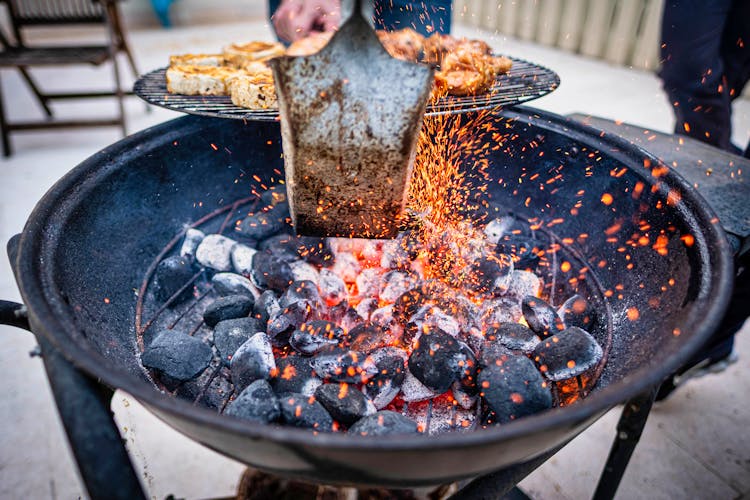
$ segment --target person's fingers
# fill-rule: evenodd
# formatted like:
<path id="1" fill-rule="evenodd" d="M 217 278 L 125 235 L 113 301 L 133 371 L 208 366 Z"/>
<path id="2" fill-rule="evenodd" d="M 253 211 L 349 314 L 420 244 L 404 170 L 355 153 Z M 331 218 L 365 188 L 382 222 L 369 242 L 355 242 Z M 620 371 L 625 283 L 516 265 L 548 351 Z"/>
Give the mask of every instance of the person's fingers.
<path id="1" fill-rule="evenodd" d="M 296 29 L 295 19 L 297 19 L 304 7 L 303 1 L 297 0 L 284 0 L 273 15 L 272 20 L 276 32 L 280 39 L 288 41 L 293 41 L 293 37 Z"/>
<path id="2" fill-rule="evenodd" d="M 288 41 L 292 42 L 309 35 L 313 29 L 316 23 L 316 12 L 304 9 L 293 18 L 289 20 L 288 29 L 290 31 L 287 38 Z"/>
<path id="3" fill-rule="evenodd" d="M 341 18 L 341 14 L 339 9 L 334 10 L 319 16 L 319 22 L 324 27 L 324 31 L 328 31 L 337 30 L 340 25 Z"/>

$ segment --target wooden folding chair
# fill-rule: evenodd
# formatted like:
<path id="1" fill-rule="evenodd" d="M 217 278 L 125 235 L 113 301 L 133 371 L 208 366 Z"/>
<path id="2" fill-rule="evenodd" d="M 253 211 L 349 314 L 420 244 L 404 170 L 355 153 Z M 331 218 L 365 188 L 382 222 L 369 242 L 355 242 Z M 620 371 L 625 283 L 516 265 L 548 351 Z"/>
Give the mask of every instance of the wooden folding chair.
<path id="1" fill-rule="evenodd" d="M 0 0 L 7 8 L 13 39 L 0 32 L 0 68 L 16 68 L 40 103 L 47 117 L 45 121 L 8 122 L 5 112 L 2 93 L 0 88 L 0 125 L 4 156 L 10 156 L 12 150 L 9 139 L 10 132 L 16 131 L 71 127 L 118 126 L 126 133 L 123 96 L 131 93 L 123 91 L 120 81 L 120 71 L 117 60 L 117 53 L 124 52 L 134 75 L 139 75 L 132 54 L 126 42 L 116 0 Z M 77 65 L 88 64 L 98 66 L 108 61 L 112 62 L 114 90 L 90 92 L 44 93 L 29 74 L 29 68 L 36 66 Z M 107 42 L 100 45 L 37 45 L 27 44 L 23 32 L 26 27 L 65 28 L 74 25 L 96 25 L 106 28 Z M 117 118 L 80 120 L 52 120 L 52 112 L 49 106 L 50 101 L 58 99 L 99 98 L 113 96 L 117 98 L 119 112 Z"/>

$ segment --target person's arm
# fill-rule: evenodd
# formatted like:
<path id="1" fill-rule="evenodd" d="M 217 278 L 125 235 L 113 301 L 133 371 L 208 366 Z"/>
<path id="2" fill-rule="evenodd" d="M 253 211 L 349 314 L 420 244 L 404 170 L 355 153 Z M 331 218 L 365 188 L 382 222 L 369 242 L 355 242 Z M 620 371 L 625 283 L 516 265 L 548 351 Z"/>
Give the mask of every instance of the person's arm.
<path id="1" fill-rule="evenodd" d="M 280 39 L 291 42 L 304 37 L 314 31 L 328 31 L 335 30 L 339 25 L 341 13 L 340 0 L 282 0 L 280 7 L 272 14 L 272 21 L 277 34 Z"/>

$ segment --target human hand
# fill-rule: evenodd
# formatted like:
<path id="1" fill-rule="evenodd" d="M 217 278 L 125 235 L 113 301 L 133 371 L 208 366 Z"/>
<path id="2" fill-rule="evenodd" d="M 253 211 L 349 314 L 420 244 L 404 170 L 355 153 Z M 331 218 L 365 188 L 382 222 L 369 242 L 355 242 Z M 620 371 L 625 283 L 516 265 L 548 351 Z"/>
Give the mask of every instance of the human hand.
<path id="1" fill-rule="evenodd" d="M 282 0 L 282 2 L 272 17 L 272 21 L 277 34 L 281 39 L 290 42 L 306 36 L 315 31 L 330 31 L 338 28 L 341 15 L 341 7 L 340 0 Z"/>

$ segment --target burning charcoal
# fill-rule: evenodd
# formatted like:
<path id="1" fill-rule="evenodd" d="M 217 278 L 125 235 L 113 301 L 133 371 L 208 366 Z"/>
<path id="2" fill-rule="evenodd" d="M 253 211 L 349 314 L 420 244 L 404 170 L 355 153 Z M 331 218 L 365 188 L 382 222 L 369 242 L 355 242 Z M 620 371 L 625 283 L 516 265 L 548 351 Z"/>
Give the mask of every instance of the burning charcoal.
<path id="1" fill-rule="evenodd" d="M 551 336 L 539 343 L 535 349 L 532 355 L 540 370 L 547 378 L 553 381 L 561 381 L 581 374 L 596 366 L 602 358 L 603 354 L 602 349 L 593 337 L 583 329 L 573 326 Z"/>
<path id="2" fill-rule="evenodd" d="M 461 356 L 461 349 L 458 342 L 448 334 L 435 329 L 429 329 L 420 336 L 417 347 L 413 350 L 408 361 L 409 371 L 425 386 L 438 393 L 442 393 L 448 390 L 453 382 L 458 378 L 456 372 L 457 364 L 456 360 Z"/>
<path id="3" fill-rule="evenodd" d="M 352 255 L 348 253 L 344 253 L 340 254 L 337 254 L 333 265 L 331 271 L 342 279 L 345 283 L 354 283 L 361 270 L 361 266 L 358 260 Z"/>
<path id="4" fill-rule="evenodd" d="M 323 305 L 317 286 L 313 281 L 293 281 L 279 299 L 279 304 L 281 308 L 287 308 L 294 303 L 302 301 L 307 301 L 316 309 L 321 309 Z"/>
<path id="5" fill-rule="evenodd" d="M 454 337 L 458 337 L 461 328 L 457 320 L 444 312 L 438 306 L 425 305 L 412 317 L 410 321 L 418 326 L 419 330 L 422 331 L 426 328 L 431 329 L 437 329 Z"/>
<path id="6" fill-rule="evenodd" d="M 230 368 L 232 380 L 235 387 L 235 391 L 239 391 L 255 380 L 262 379 L 270 379 L 272 375 L 276 370 L 276 365 L 271 344 L 268 337 L 265 333 L 259 332 L 254 335 L 240 346 L 231 357 Z"/>
<path id="7" fill-rule="evenodd" d="M 481 323 L 486 330 L 495 325 L 508 322 L 516 322 L 522 318 L 522 309 L 517 300 L 505 297 L 500 298 L 484 301 L 480 307 Z"/>
<path id="8" fill-rule="evenodd" d="M 186 229 L 185 237 L 182 244 L 180 252 L 180 257 L 187 257 L 194 259 L 196 255 L 196 251 L 199 245 L 206 235 L 202 231 L 192 228 Z"/>
<path id="9" fill-rule="evenodd" d="M 372 361 L 360 352 L 352 351 L 344 351 L 342 352 L 337 352 L 318 354 L 310 361 L 310 365 L 319 378 L 334 380 L 338 382 L 358 383 L 366 381 L 377 373 L 377 368 Z"/>
<path id="10" fill-rule="evenodd" d="M 293 354 L 291 354 L 276 361 L 277 369 L 272 375 L 270 382 L 275 392 L 279 394 L 291 392 L 303 394 L 308 397 L 313 395 L 317 387 L 322 384 L 322 380 L 315 376 L 308 358 Z"/>
<path id="11" fill-rule="evenodd" d="M 196 260 L 203 266 L 219 271 L 228 271 L 232 269 L 231 254 L 233 248 L 238 242 L 218 234 L 209 234 L 200 243 L 196 251 Z"/>
<path id="12" fill-rule="evenodd" d="M 357 288 L 357 295 L 360 297 L 377 297 L 379 291 L 382 272 L 379 268 L 366 268 L 360 272 L 355 281 Z"/>
<path id="13" fill-rule="evenodd" d="M 356 309 L 352 307 L 348 307 L 339 321 L 339 323 L 344 330 L 348 332 L 353 328 L 362 322 L 362 316 L 360 316 Z"/>
<path id="14" fill-rule="evenodd" d="M 270 318 L 267 324 L 266 331 L 275 346 L 282 347 L 287 344 L 292 333 L 298 325 L 295 318 L 291 315 L 284 312 L 287 310 L 278 312 L 275 316 Z M 299 324 L 303 323 L 305 319 L 301 319 Z M 298 308 L 296 312 L 300 312 Z"/>
<path id="15" fill-rule="evenodd" d="M 409 267 L 411 260 L 406 250 L 402 246 L 398 240 L 387 240 L 382 247 L 382 253 L 380 263 L 380 267 L 384 269 L 405 269 Z"/>
<path id="16" fill-rule="evenodd" d="M 439 392 L 433 390 L 423 384 L 407 369 L 404 378 L 401 388 L 401 398 L 408 403 L 427 400 L 439 395 Z"/>
<path id="17" fill-rule="evenodd" d="M 472 350 L 464 343 L 459 341 L 459 354 L 452 359 L 452 370 L 456 375 L 458 382 L 465 392 L 475 395 L 477 385 L 476 381 L 478 364 L 475 356 Z"/>
<path id="18" fill-rule="evenodd" d="M 297 250 L 299 244 L 296 236 L 286 233 L 282 233 L 265 239 L 258 244 L 258 248 L 265 253 L 275 256 L 288 263 L 299 260 L 299 256 Z"/>
<path id="19" fill-rule="evenodd" d="M 502 237 L 498 243 L 496 252 L 503 254 L 510 255 L 514 262 L 515 269 L 526 270 L 528 269 L 533 271 L 537 266 L 540 260 L 541 253 L 545 247 L 542 242 L 534 239 L 510 234 Z"/>
<path id="20" fill-rule="evenodd" d="M 381 410 L 371 415 L 364 417 L 358 421 L 349 429 L 349 433 L 365 436 L 378 436 L 394 434 L 413 434 L 418 432 L 416 423 L 401 414 L 386 410 Z"/>
<path id="21" fill-rule="evenodd" d="M 294 279 L 292 271 L 289 263 L 278 257 L 264 252 L 260 252 L 253 258 L 253 265 L 252 278 L 255 284 L 263 288 L 267 288 L 279 293 L 282 293 Z"/>
<path id="22" fill-rule="evenodd" d="M 162 301 L 166 301 L 176 293 L 191 280 L 195 273 L 193 268 L 191 259 L 186 257 L 172 256 L 161 261 L 157 266 L 154 279 L 154 285 L 157 298 Z M 191 297 L 193 290 L 193 286 L 188 286 L 180 295 L 175 298 L 173 304 L 177 304 Z"/>
<path id="23" fill-rule="evenodd" d="M 370 318 L 370 316 L 379 306 L 378 300 L 375 298 L 366 298 L 359 302 L 355 308 L 362 321 L 368 321 Z"/>
<path id="24" fill-rule="evenodd" d="M 538 296 L 542 290 L 542 285 L 541 281 L 537 275 L 528 271 L 513 271 L 510 275 L 510 279 L 508 284 L 508 288 L 506 294 L 509 296 L 516 297 L 520 299 L 527 296 Z"/>
<path id="25" fill-rule="evenodd" d="M 543 300 L 533 296 L 527 296 L 522 301 L 522 307 L 523 315 L 530 328 L 536 333 L 543 338 L 553 335 L 565 329 L 564 324 L 553 308 Z"/>
<path id="26" fill-rule="evenodd" d="M 365 384 L 363 389 L 378 410 L 387 406 L 396 396 L 399 392 L 406 376 L 406 371 L 405 364 L 408 358 L 408 354 L 401 349 L 393 347 L 386 347 L 374 351 L 370 356 L 379 372 Z"/>
<path id="27" fill-rule="evenodd" d="M 257 319 L 248 317 L 248 318 L 231 319 L 219 322 L 214 329 L 213 336 L 214 344 L 218 351 L 220 356 L 224 363 L 228 364 L 231 357 L 239 347 L 257 333 L 266 331 Z"/>
<path id="28" fill-rule="evenodd" d="M 378 324 L 370 323 L 361 323 L 350 330 L 348 334 L 351 349 L 364 353 L 368 353 L 379 348 L 394 344 L 399 339 L 392 335 L 390 331 L 385 329 Z"/>
<path id="29" fill-rule="evenodd" d="M 393 312 L 395 318 L 404 326 L 415 313 L 425 304 L 426 300 L 424 292 L 421 288 L 415 288 L 410 290 L 398 297 L 394 303 Z"/>
<path id="30" fill-rule="evenodd" d="M 270 423 L 279 420 L 281 414 L 281 410 L 279 400 L 266 380 L 256 380 L 242 391 L 227 407 L 223 414 L 245 419 L 265 423 Z"/>
<path id="31" fill-rule="evenodd" d="M 200 385 L 202 391 L 195 396 L 199 399 L 192 398 L 197 404 L 204 405 L 205 407 L 219 411 L 233 392 L 233 387 L 229 380 L 230 376 L 221 374 L 213 379 L 207 388 L 203 390 L 204 385 Z"/>
<path id="32" fill-rule="evenodd" d="M 389 337 L 392 339 L 388 344 L 394 344 L 403 337 L 403 328 L 393 315 L 393 305 L 387 305 L 372 312 L 370 316 L 370 320 L 372 323 L 381 327 L 387 332 Z"/>
<path id="33" fill-rule="evenodd" d="M 458 404 L 458 405 L 467 410 L 473 408 L 478 398 L 476 390 L 468 392 L 458 380 L 452 384 L 451 389 L 451 394 Z"/>
<path id="34" fill-rule="evenodd" d="M 320 278 L 319 273 L 316 267 L 309 263 L 302 260 L 297 260 L 289 263 L 290 267 L 292 271 L 292 275 L 295 281 L 309 281 L 315 283 L 317 287 Z"/>
<path id="35" fill-rule="evenodd" d="M 253 307 L 253 317 L 259 320 L 263 325 L 267 324 L 269 319 L 276 316 L 281 309 L 279 302 L 276 298 L 276 294 L 269 290 L 267 290 L 260 294 Z"/>
<path id="36" fill-rule="evenodd" d="M 429 401 L 409 404 L 405 409 L 404 416 L 416 422 L 419 431 L 428 435 L 436 435 L 454 431 L 463 430 L 470 428 L 476 418 L 476 411 L 468 411 L 459 406 L 454 405 L 450 395 L 446 394 Z"/>
<path id="37" fill-rule="evenodd" d="M 464 295 L 454 292 L 449 295 L 445 296 L 439 298 L 436 305 L 448 315 L 456 319 L 461 326 L 462 324 L 462 330 L 467 330 L 477 322 L 479 318 L 479 310 L 475 304 Z"/>
<path id="38" fill-rule="evenodd" d="M 230 296 L 220 297 L 209 305 L 204 312 L 203 317 L 204 321 L 209 327 L 213 327 L 221 321 L 231 319 L 246 317 L 252 312 L 254 304 L 254 300 L 244 295 L 228 295 Z"/>
<path id="39" fill-rule="evenodd" d="M 323 335 L 316 335 L 304 329 L 297 329 L 291 334 L 289 342 L 292 348 L 293 348 L 298 352 L 305 355 L 313 355 L 323 350 L 328 347 L 337 345 L 340 340 L 333 338 L 329 338 Z"/>
<path id="40" fill-rule="evenodd" d="M 561 317 L 566 327 L 575 326 L 584 329 L 591 329 L 594 323 L 595 314 L 588 301 L 584 298 L 577 294 L 575 294 L 566 300 L 558 310 L 558 316 Z"/>
<path id="41" fill-rule="evenodd" d="M 212 283 L 217 294 L 221 296 L 234 295 L 243 295 L 255 300 L 260 297 L 260 292 L 250 280 L 238 274 L 227 272 L 222 272 L 214 275 L 212 279 Z"/>
<path id="42" fill-rule="evenodd" d="M 347 297 L 346 284 L 337 274 L 327 269 L 321 269 L 318 280 L 318 288 L 321 298 L 330 306 L 338 304 Z"/>
<path id="43" fill-rule="evenodd" d="M 532 361 L 524 356 L 510 356 L 498 364 L 491 365 L 483 369 L 479 375 L 480 394 L 495 413 L 496 422 L 503 423 L 550 408 L 552 404 L 551 392 L 546 383 Z"/>
<path id="44" fill-rule="evenodd" d="M 207 368 L 213 356 L 211 348 L 200 340 L 190 336 L 183 332 L 174 330 L 164 330 L 147 346 L 141 356 L 141 361 L 144 367 L 157 370 L 161 373 L 173 379 L 181 381 L 193 379 Z"/>
<path id="45" fill-rule="evenodd" d="M 473 352 L 477 353 L 481 352 L 483 346 L 485 342 L 485 336 L 479 328 L 475 327 L 470 327 L 467 331 L 463 332 L 461 337 L 464 342 L 471 348 Z"/>
<path id="46" fill-rule="evenodd" d="M 350 426 L 363 417 L 375 413 L 376 409 L 371 401 L 368 400 L 363 393 L 354 386 L 346 383 L 335 383 L 331 384 L 324 384 L 318 387 L 315 392 L 315 398 L 329 413 L 335 420 L 340 422 L 347 426 Z"/>
<path id="47" fill-rule="evenodd" d="M 529 328 L 519 323 L 502 323 L 488 329 L 486 335 L 487 341 L 498 342 L 509 349 L 519 351 L 528 354 L 532 352 L 541 339 Z"/>
<path id="48" fill-rule="evenodd" d="M 283 230 L 285 226 L 285 221 L 287 214 L 286 210 L 275 207 L 266 212 L 262 212 L 250 215 L 243 219 L 236 229 L 242 236 L 258 240 L 262 240 Z"/>
<path id="49" fill-rule="evenodd" d="M 332 250 L 327 239 L 305 236 L 298 238 L 298 254 L 306 261 L 320 267 L 329 267 L 334 264 L 335 258 Z"/>
<path id="50" fill-rule="evenodd" d="M 383 275 L 379 296 L 381 300 L 391 303 L 396 301 L 397 298 L 409 290 L 416 286 L 417 282 L 416 276 L 404 271 L 395 270 L 387 272 Z"/>
<path id="51" fill-rule="evenodd" d="M 482 347 L 478 361 L 481 368 L 482 367 L 487 367 L 493 365 L 498 365 L 500 364 L 509 357 L 514 355 L 512 351 L 498 342 L 494 341 L 486 340 Z"/>
<path id="52" fill-rule="evenodd" d="M 331 416 L 321 404 L 313 397 L 298 393 L 288 393 L 280 395 L 279 399 L 281 408 L 281 419 L 283 423 L 297 427 L 308 428 L 318 431 L 327 432 L 332 431 L 334 422 Z"/>
<path id="53" fill-rule="evenodd" d="M 508 255 L 502 254 L 493 254 L 485 253 L 477 260 L 472 265 L 471 273 L 473 277 L 470 286 L 481 293 L 492 293 L 496 295 L 501 295 L 507 292 L 511 274 L 513 270 L 513 261 Z"/>
<path id="54" fill-rule="evenodd" d="M 300 326 L 300 330 L 306 331 L 314 335 L 331 339 L 343 340 L 346 336 L 344 330 L 331 321 L 323 320 L 315 320 L 305 323 Z"/>
<path id="55" fill-rule="evenodd" d="M 490 243 L 497 245 L 502 236 L 509 233 L 515 222 L 515 218 L 508 216 L 497 218 L 490 221 L 484 228 L 484 233 Z"/>
<path id="56" fill-rule="evenodd" d="M 261 206 L 271 208 L 280 205 L 286 205 L 288 199 L 287 197 L 286 186 L 279 184 L 273 186 L 266 190 L 261 195 Z"/>
<path id="57" fill-rule="evenodd" d="M 252 265 L 253 259 L 257 251 L 249 246 L 242 244 L 238 244 L 232 249 L 231 256 L 232 265 L 236 273 L 247 276 L 250 276 L 252 272 Z"/>

